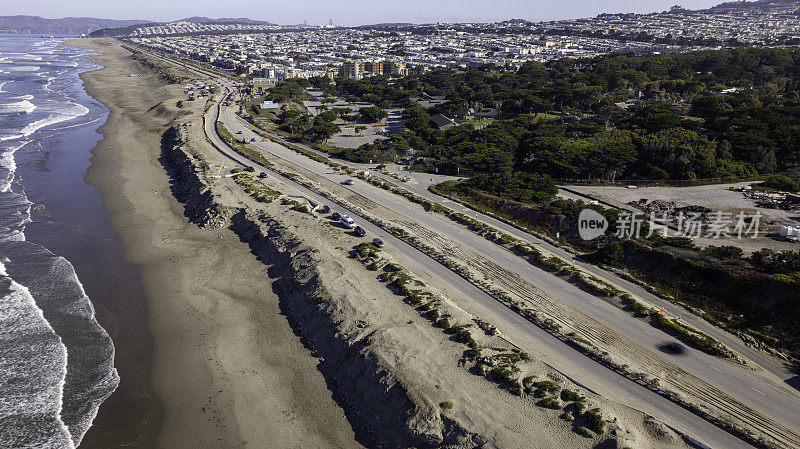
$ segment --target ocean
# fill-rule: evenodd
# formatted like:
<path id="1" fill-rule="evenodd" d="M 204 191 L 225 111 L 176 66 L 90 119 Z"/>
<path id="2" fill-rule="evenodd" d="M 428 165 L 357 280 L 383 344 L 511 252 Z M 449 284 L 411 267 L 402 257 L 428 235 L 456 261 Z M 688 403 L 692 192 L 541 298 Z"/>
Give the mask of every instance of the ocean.
<path id="1" fill-rule="evenodd" d="M 108 226 L 108 212 L 102 208 L 99 193 L 83 181 L 91 151 L 102 136 L 94 132 L 108 117 L 108 110 L 85 93 L 79 73 L 99 67 L 87 59 L 88 51 L 62 44 L 63 39 L 0 34 L 0 447 L 77 448 L 98 413 L 98 408 L 115 390 L 121 380 L 114 366 L 115 348 L 110 335 L 98 322 L 98 315 L 107 315 L 104 324 L 113 323 L 114 311 L 103 310 L 98 304 L 113 304 L 113 267 L 122 265 L 118 239 Z M 94 286 L 87 290 L 81 280 L 91 279 Z M 96 293 L 104 298 L 90 298 L 87 292 Z"/>

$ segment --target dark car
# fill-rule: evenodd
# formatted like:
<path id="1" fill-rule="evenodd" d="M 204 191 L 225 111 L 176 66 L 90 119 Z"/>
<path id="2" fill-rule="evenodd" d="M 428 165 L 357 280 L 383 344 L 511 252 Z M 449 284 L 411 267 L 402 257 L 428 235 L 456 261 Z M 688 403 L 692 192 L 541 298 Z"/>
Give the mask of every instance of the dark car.
<path id="1" fill-rule="evenodd" d="M 379 238 L 377 238 L 377 237 L 373 239 L 372 243 L 379 248 L 380 248 L 384 247 L 385 243 Z"/>
<path id="2" fill-rule="evenodd" d="M 360 226 L 356 226 L 354 230 L 354 231 L 357 236 L 362 237 L 366 235 L 366 231 L 361 227 Z"/>
<path id="3" fill-rule="evenodd" d="M 267 174 L 263 171 L 259 173 L 258 177 L 261 178 L 267 178 Z"/>
<path id="4" fill-rule="evenodd" d="M 330 212 L 330 207 L 326 205 L 324 205 L 320 207 L 319 210 L 320 213 L 326 213 Z"/>
<path id="5" fill-rule="evenodd" d="M 333 212 L 331 216 L 331 218 L 335 220 L 339 220 L 341 218 L 341 214 L 337 212 Z"/>
<path id="6" fill-rule="evenodd" d="M 244 170 L 248 172 L 255 172 L 255 168 L 251 166 L 245 166 Z"/>

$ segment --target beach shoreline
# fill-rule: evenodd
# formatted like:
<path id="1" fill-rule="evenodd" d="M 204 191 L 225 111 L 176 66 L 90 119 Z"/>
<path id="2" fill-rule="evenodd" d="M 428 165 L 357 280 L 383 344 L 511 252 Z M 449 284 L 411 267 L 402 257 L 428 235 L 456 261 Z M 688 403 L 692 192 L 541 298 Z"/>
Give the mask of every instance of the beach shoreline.
<path id="1" fill-rule="evenodd" d="M 115 340 L 121 386 L 104 404 L 80 447 L 187 447 L 358 447 L 352 430 L 316 367 L 318 361 L 303 345 L 281 312 L 266 266 L 255 258 L 244 243 L 225 229 L 201 228 L 185 219 L 183 207 L 172 196 L 169 177 L 159 162 L 161 136 L 171 122 L 196 123 L 203 112 L 203 103 L 194 101 L 181 111 L 174 100 L 182 95 L 182 86 L 165 84 L 157 75 L 144 71 L 115 41 L 86 39 L 67 42 L 100 53 L 92 59 L 105 68 L 82 74 L 87 92 L 110 110 L 107 122 L 98 130 L 104 137 L 95 147 L 85 179 L 101 193 L 103 206 L 111 212 L 110 225 L 120 235 L 126 260 L 138 266 L 147 303 L 141 306 L 144 318 L 130 323 L 129 332 Z"/>

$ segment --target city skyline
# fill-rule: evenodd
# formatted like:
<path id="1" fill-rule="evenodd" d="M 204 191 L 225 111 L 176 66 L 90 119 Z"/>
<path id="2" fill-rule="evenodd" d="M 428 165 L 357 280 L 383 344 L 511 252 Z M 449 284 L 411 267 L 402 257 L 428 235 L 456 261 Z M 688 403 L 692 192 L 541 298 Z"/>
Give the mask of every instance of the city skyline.
<path id="1" fill-rule="evenodd" d="M 647 13 L 667 10 L 676 3 L 688 9 L 703 9 L 722 2 L 715 0 L 694 0 L 679 2 L 668 0 L 641 2 L 618 0 L 600 3 L 581 0 L 570 0 L 556 4 L 540 1 L 507 0 L 490 4 L 472 1 L 460 2 L 453 0 L 426 2 L 415 0 L 402 3 L 388 3 L 376 8 L 375 3 L 362 0 L 344 2 L 324 2 L 317 0 L 306 1 L 300 8 L 297 4 L 268 4 L 244 0 L 234 0 L 221 4 L 217 2 L 198 3 L 182 1 L 172 2 L 168 5 L 150 0 L 124 5 L 113 5 L 97 0 L 82 1 L 78 4 L 58 2 L 54 0 L 27 1 L 11 0 L 4 8 L 6 15 L 37 15 L 47 18 L 76 17 L 82 16 L 112 19 L 134 19 L 164 22 L 195 16 L 203 16 L 212 18 L 227 17 L 245 17 L 284 25 L 301 24 L 305 22 L 310 25 L 326 25 L 332 18 L 334 25 L 351 26 L 391 22 L 420 23 L 451 22 L 493 22 L 514 19 L 542 21 L 589 17 L 604 13 Z"/>

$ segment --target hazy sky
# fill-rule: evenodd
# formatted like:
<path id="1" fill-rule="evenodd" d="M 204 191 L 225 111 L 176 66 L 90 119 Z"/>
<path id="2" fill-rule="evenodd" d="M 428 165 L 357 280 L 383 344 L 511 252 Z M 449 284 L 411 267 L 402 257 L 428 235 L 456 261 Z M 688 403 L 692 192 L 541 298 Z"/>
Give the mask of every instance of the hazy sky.
<path id="1" fill-rule="evenodd" d="M 650 12 L 663 11 L 675 4 L 677 0 L 564 0 L 557 1 L 533 0 L 351 0 L 96 0 L 0 0 L 0 15 L 28 14 L 52 18 L 71 16 L 85 16 L 121 19 L 148 19 L 161 21 L 193 16 L 222 17 L 247 17 L 282 24 L 298 24 L 306 20 L 311 24 L 325 24 L 330 17 L 338 25 L 352 25 L 385 22 L 413 22 L 417 23 L 471 21 L 491 22 L 513 18 L 522 18 L 535 21 L 568 18 L 591 17 L 603 12 Z M 688 9 L 705 8 L 724 0 L 686 0 L 677 2 Z"/>

